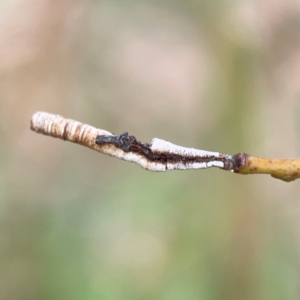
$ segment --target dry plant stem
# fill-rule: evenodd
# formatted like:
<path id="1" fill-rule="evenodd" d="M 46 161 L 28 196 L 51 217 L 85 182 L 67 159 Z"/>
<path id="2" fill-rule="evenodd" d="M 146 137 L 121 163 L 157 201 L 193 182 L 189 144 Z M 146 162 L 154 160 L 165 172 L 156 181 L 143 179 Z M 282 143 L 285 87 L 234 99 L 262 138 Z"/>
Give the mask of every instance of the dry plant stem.
<path id="1" fill-rule="evenodd" d="M 102 153 L 128 161 L 134 162 L 146 169 L 152 171 L 163 171 L 175 169 L 187 170 L 188 169 L 203 169 L 213 167 L 231 171 L 242 174 L 269 174 L 274 177 L 286 181 L 291 181 L 300 177 L 300 160 L 274 160 L 254 157 L 244 153 L 239 153 L 235 155 L 225 155 L 220 153 L 181 147 L 159 139 L 153 139 L 151 144 L 143 143 L 139 142 L 134 136 L 130 136 L 126 133 L 116 136 L 107 131 L 90 126 L 70 119 L 66 119 L 58 115 L 55 115 L 44 112 L 37 112 L 32 116 L 31 123 L 31 129 L 35 132 L 73 142 L 87 147 Z"/>
<path id="2" fill-rule="evenodd" d="M 238 170 L 234 172 L 244 174 L 269 174 L 273 177 L 288 182 L 293 181 L 300 178 L 300 159 L 272 159 L 255 157 L 250 155 L 246 158 L 244 166 L 243 166 Z"/>

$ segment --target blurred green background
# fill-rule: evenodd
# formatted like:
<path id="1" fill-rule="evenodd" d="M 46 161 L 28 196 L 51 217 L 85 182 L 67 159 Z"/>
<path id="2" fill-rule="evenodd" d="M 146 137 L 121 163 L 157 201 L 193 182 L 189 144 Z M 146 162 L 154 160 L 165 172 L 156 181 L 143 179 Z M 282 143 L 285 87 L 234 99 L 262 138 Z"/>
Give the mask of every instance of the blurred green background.
<path id="1" fill-rule="evenodd" d="M 292 0 L 266 1 L 211 1 L 199 0 L 155 1 L 119 0 L 102 1 L 2 0 L 0 6 L 0 133 L 1 137 L 0 158 L 0 299 L 85 299 L 157 299 L 161 300 L 202 299 L 300 299 L 299 229 L 299 182 L 286 183 L 264 175 L 243 176 L 216 169 L 154 173 L 145 171 L 136 165 L 106 156 L 77 145 L 37 134 L 29 130 L 30 117 L 37 111 L 56 113 L 118 134 L 127 131 L 143 142 L 150 142 L 154 136 L 183 146 L 232 154 L 243 152 L 266 157 L 300 157 L 300 109 L 300 19 L 299 4 Z"/>

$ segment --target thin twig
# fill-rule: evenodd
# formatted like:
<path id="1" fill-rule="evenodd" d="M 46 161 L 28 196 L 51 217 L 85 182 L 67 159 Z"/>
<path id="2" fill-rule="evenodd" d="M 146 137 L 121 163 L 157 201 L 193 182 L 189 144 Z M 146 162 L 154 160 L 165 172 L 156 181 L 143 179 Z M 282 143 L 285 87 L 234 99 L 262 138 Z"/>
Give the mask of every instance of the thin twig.
<path id="1" fill-rule="evenodd" d="M 152 171 L 163 171 L 175 169 L 187 170 L 188 169 L 203 169 L 213 167 L 231 171 L 242 174 L 257 174 L 262 173 L 269 174 L 276 178 L 286 181 L 291 181 L 300 177 L 300 160 L 277 160 L 260 158 L 254 157 L 244 153 L 239 153 L 235 155 L 225 155 L 220 153 L 200 150 L 178 146 L 160 139 L 154 138 L 151 144 L 139 142 L 134 136 L 129 136 L 127 132 L 120 135 L 113 135 L 109 132 L 104 130 L 95 128 L 89 125 L 44 112 L 37 112 L 32 116 L 31 123 L 31 129 L 35 132 L 73 142 L 87 147 L 102 153 L 128 161 L 134 162 L 138 164 L 143 168 Z"/>

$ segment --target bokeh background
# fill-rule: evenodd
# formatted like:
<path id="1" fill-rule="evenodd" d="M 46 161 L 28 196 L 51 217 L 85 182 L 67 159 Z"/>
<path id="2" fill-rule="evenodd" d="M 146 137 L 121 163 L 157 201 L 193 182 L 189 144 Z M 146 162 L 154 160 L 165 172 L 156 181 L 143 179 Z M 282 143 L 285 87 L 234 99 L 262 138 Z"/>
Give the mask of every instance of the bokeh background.
<path id="1" fill-rule="evenodd" d="M 199 0 L 155 1 L 121 0 L 98 1 L 44 0 L 2 0 L 0 4 L 0 166 L 0 300 L 43 299 L 159 299 L 163 300 L 200 299 L 300 299 L 299 182 L 286 183 L 266 175 L 239 175 L 217 169 L 155 173 L 145 171 L 136 165 L 102 155 L 80 146 L 34 133 L 29 128 L 30 117 L 37 111 L 56 113 L 118 134 L 127 131 L 146 143 L 157 137 L 183 146 L 232 154 L 243 152 L 258 156 L 281 158 L 300 157 L 300 3 L 294 0 L 260 1 Z"/>

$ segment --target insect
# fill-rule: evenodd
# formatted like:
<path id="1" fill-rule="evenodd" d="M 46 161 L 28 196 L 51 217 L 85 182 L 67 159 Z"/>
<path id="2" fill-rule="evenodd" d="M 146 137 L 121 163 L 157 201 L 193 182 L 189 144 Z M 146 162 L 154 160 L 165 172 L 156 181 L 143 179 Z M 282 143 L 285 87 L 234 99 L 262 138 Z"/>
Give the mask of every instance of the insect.
<path id="1" fill-rule="evenodd" d="M 232 156 L 216 152 L 207 151 L 190 148 L 182 147 L 160 139 L 154 138 L 150 144 L 140 142 L 134 137 L 125 132 L 120 135 L 113 135 L 108 131 L 96 128 L 70 119 L 66 119 L 60 116 L 42 112 L 38 112 L 32 116 L 31 125 L 31 129 L 38 133 L 40 133 L 76 143 L 80 144 L 102 153 L 136 163 L 148 170 L 155 171 L 164 171 L 174 169 L 186 170 L 189 169 L 201 169 L 213 167 L 217 167 L 226 170 L 237 171 L 244 166 L 249 156 L 244 153 L 239 153 Z M 106 145 L 108 147 L 101 147 Z"/>

